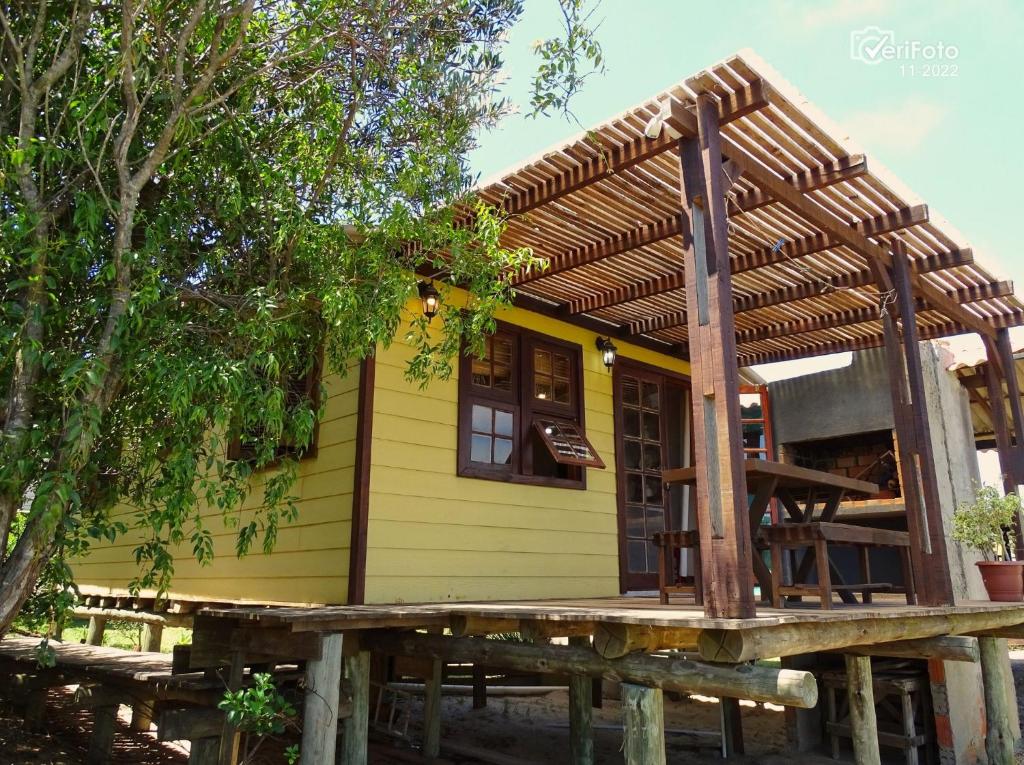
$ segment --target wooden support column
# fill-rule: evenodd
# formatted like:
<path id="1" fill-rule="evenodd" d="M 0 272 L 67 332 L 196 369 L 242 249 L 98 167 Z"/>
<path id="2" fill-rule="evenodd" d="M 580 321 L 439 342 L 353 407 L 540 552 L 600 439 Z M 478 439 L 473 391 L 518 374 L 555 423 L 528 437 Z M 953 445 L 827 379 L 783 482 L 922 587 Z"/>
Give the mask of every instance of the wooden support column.
<path id="1" fill-rule="evenodd" d="M 95 646 L 102 645 L 102 641 L 106 623 L 106 618 L 97 616 L 94 616 L 89 618 L 88 632 L 87 630 L 86 644 Z"/>
<path id="2" fill-rule="evenodd" d="M 1016 485 L 1024 484 L 1024 406 L 1021 399 L 1021 391 L 1016 371 L 1016 367 L 1009 335 L 1009 330 L 1004 328 L 997 330 L 995 345 L 1003 375 L 1007 388 L 1007 395 L 1014 433 L 1013 454 L 1014 478 Z"/>
<path id="3" fill-rule="evenodd" d="M 149 731 L 154 717 L 156 701 L 152 699 L 140 699 L 133 703 L 132 708 L 131 729 L 137 731 Z"/>
<path id="4" fill-rule="evenodd" d="M 895 292 L 895 304 L 887 303 L 883 323 L 902 480 L 901 487 L 907 508 L 908 528 L 915 542 L 911 544 L 912 568 L 920 601 L 930 605 L 948 605 L 953 603 L 953 592 L 929 423 L 916 319 L 916 306 L 908 256 L 904 242 L 897 240 L 892 245 L 892 270 L 890 275 L 877 266 L 880 290 Z M 898 312 L 902 339 L 898 335 L 891 314 L 894 309 Z"/>
<path id="5" fill-rule="evenodd" d="M 301 749 L 303 765 L 334 765 L 337 741 L 338 713 L 342 672 L 342 657 L 343 635 L 339 633 L 321 635 L 319 639 L 321 658 L 307 661 L 305 675 L 305 686 Z"/>
<path id="6" fill-rule="evenodd" d="M 593 684 L 590 676 L 582 673 L 573 673 L 569 679 L 570 765 L 594 765 L 594 749 L 592 720 L 593 698 Z M 569 645 L 585 648 L 589 648 L 590 638 L 582 636 L 569 637 Z"/>
<path id="7" fill-rule="evenodd" d="M 1008 693 L 1008 688 L 1012 688 L 1013 681 L 1007 670 L 1006 645 L 1004 640 L 992 637 L 978 637 L 979 644 L 987 723 L 986 740 L 986 751 L 990 765 L 1011 765 L 1016 762 L 1014 752 L 1015 741 L 1019 736 L 1019 731 L 1014 731 L 1010 723 L 1012 713 L 1009 707 L 1011 694 Z"/>
<path id="8" fill-rule="evenodd" d="M 1008 494 L 1016 492 L 1019 481 L 1017 465 L 1017 450 L 1014 446 L 1011 432 L 1009 427 L 1003 389 L 1003 370 L 1007 368 L 1007 364 L 997 344 L 985 338 L 986 357 L 988 361 L 985 365 L 985 380 L 989 403 L 989 411 L 993 425 L 1004 493 Z M 1022 521 L 1018 513 L 1013 525 L 1015 539 L 1014 558 L 1018 560 L 1024 560 L 1024 533 L 1022 533 Z M 1011 353 L 1009 363 L 1009 368 L 1016 383 Z M 1009 388 L 1009 377 L 1006 381 Z M 1017 397 L 1019 403 L 1019 389 Z"/>
<path id="9" fill-rule="evenodd" d="M 193 739 L 190 743 L 188 765 L 216 765 L 218 758 L 220 738 L 209 738 Z"/>
<path id="10" fill-rule="evenodd" d="M 118 704 L 110 703 L 95 708 L 93 715 L 93 727 L 89 742 L 86 760 L 87 765 L 108 765 L 111 761 L 111 754 L 118 710 Z"/>
<path id="11" fill-rule="evenodd" d="M 436 659 L 431 662 L 431 674 L 425 681 L 423 755 L 425 759 L 436 759 L 440 753 L 441 729 L 441 714 L 443 663 L 440 659 Z"/>
<path id="12" fill-rule="evenodd" d="M 845 655 L 847 686 L 850 714 L 850 723 L 855 762 L 859 765 L 881 765 L 871 667 L 871 658 L 863 656 Z"/>
<path id="13" fill-rule="evenodd" d="M 724 195 L 721 141 L 715 100 L 707 93 L 696 99 L 698 136 L 679 141 L 681 173 L 682 233 L 693 397 L 692 401 L 697 475 L 697 512 L 702 554 L 704 609 L 707 617 L 754 617 L 752 557 L 740 419 L 738 373 L 729 258 L 726 201 Z"/>
<path id="14" fill-rule="evenodd" d="M 240 746 L 240 733 L 236 727 L 229 722 L 225 715 L 220 741 L 218 760 L 221 765 L 234 765 L 238 762 Z M 244 677 L 245 657 L 241 651 L 232 651 L 230 659 L 230 663 L 225 684 L 228 690 L 237 692 L 242 686 Z"/>
<path id="15" fill-rule="evenodd" d="M 368 757 L 369 714 L 370 692 L 370 667 L 371 659 L 369 651 L 361 651 L 351 656 L 345 656 L 343 660 L 344 670 L 352 700 L 351 714 L 343 720 L 343 729 L 341 765 L 366 765 Z"/>
<path id="16" fill-rule="evenodd" d="M 737 755 L 745 754 L 743 739 L 742 722 L 739 700 L 734 698 L 722 697 L 719 701 L 720 712 L 721 742 L 722 757 L 727 759 Z"/>
<path id="17" fill-rule="evenodd" d="M 141 642 L 141 651 L 146 652 L 160 652 L 162 637 L 163 625 L 154 623 L 146 623 L 143 628 Z"/>
<path id="18" fill-rule="evenodd" d="M 474 662 L 472 672 L 473 691 L 472 700 L 472 705 L 473 709 L 482 709 L 487 707 L 487 687 L 486 668 L 482 665 Z"/>
<path id="19" fill-rule="evenodd" d="M 623 683 L 621 687 L 624 722 L 624 737 L 623 752 L 626 765 L 666 765 L 663 701 L 663 693 L 661 689 Z"/>

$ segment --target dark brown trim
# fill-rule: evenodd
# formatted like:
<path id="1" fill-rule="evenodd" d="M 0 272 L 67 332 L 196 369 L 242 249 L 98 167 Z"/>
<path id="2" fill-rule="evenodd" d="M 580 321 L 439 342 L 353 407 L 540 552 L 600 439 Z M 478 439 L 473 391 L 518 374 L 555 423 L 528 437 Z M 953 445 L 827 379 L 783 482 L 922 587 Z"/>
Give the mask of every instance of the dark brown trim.
<path id="1" fill-rule="evenodd" d="M 371 355 L 363 359 L 360 365 L 360 373 L 357 418 L 355 472 L 352 499 L 351 537 L 347 604 L 352 605 L 364 604 L 365 599 L 368 513 L 369 509 L 372 429 L 375 381 L 375 357 Z"/>

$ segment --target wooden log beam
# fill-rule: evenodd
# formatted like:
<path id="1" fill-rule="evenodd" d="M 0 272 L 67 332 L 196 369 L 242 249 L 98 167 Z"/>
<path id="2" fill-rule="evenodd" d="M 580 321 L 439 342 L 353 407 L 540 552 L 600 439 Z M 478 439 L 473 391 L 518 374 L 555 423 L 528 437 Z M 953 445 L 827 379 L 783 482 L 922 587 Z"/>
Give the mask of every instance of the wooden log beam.
<path id="1" fill-rule="evenodd" d="M 452 615 L 450 629 L 454 637 L 461 637 L 473 635 L 481 635 L 518 632 L 520 628 L 520 623 L 518 619 L 494 618 L 470 615 Z"/>
<path id="2" fill-rule="evenodd" d="M 337 739 L 338 717 L 342 671 L 343 636 L 337 633 L 319 636 L 321 658 L 308 661 L 306 665 L 304 703 L 301 748 L 303 763 L 307 765 L 334 765 Z"/>
<path id="3" fill-rule="evenodd" d="M 798 623 L 769 625 L 739 629 L 703 629 L 697 644 L 701 659 L 712 662 L 739 663 L 765 658 L 781 657 L 841 649 L 846 647 L 952 635 L 969 635 L 983 631 L 1024 624 L 1024 607 L 1009 607 L 996 609 L 947 611 L 935 608 L 929 614 L 899 617 L 883 617 L 876 614 L 848 620 L 815 620 Z"/>
<path id="4" fill-rule="evenodd" d="M 683 650 L 696 648 L 700 630 L 695 628 L 667 628 L 633 624 L 601 622 L 596 625 L 594 632 L 594 649 L 603 657 L 607 659 L 619 658 L 633 652 L 642 651 L 650 653 L 667 649 Z"/>
<path id="5" fill-rule="evenodd" d="M 598 626 L 593 622 L 577 622 L 542 620 L 521 620 L 519 624 L 518 631 L 523 638 L 532 642 L 539 642 L 562 637 L 569 637 L 570 641 L 577 636 L 588 637 L 594 634 Z"/>
<path id="6" fill-rule="evenodd" d="M 706 93 L 697 98 L 697 117 L 692 117 L 694 129 L 679 143 L 684 267 L 690 311 L 688 327 L 691 360 L 693 425 L 697 463 L 696 486 L 697 526 L 700 535 L 704 610 L 707 616 L 741 618 L 754 616 L 753 577 L 749 562 L 754 554 L 749 529 L 747 492 L 739 408 L 735 406 L 739 393 L 725 201 L 723 186 L 722 145 L 714 99 Z"/>
<path id="7" fill-rule="evenodd" d="M 623 683 L 621 687 L 624 734 L 623 741 L 623 754 L 626 765 L 665 765 L 666 758 L 663 701 L 663 691 L 658 688 L 647 687 L 630 683 Z"/>
<path id="8" fill-rule="evenodd" d="M 106 608 L 80 606 L 73 609 L 73 617 L 87 619 L 97 618 L 105 621 L 109 619 L 123 621 L 171 627 L 192 627 L 193 619 L 190 615 L 139 611 L 126 609 Z"/>
<path id="9" fill-rule="evenodd" d="M 372 637 L 374 648 L 393 655 L 428 656 L 438 660 L 462 663 L 480 663 L 490 667 L 505 668 L 519 671 L 574 675 L 580 674 L 687 693 L 748 699 L 810 709 L 817 703 L 817 687 L 812 673 L 798 670 L 784 670 L 753 666 L 733 667 L 645 654 L 630 654 L 618 659 L 604 659 L 592 649 L 578 646 L 516 644 L 479 638 L 457 638 L 417 633 L 379 632 Z"/>
<path id="10" fill-rule="evenodd" d="M 723 155 L 741 171 L 746 179 L 770 195 L 777 201 L 819 229 L 821 233 L 851 248 L 864 257 L 885 268 L 891 267 L 892 261 L 890 254 L 847 223 L 834 216 L 808 197 L 785 182 L 744 151 L 728 143 L 722 143 Z M 947 317 L 960 323 L 983 336 L 994 339 L 996 328 L 983 319 L 961 307 L 936 288 L 915 276 L 913 283 L 914 291 Z M 695 135 L 698 127 L 697 120 L 678 100 L 672 100 L 670 125 L 683 135 Z"/>
<path id="11" fill-rule="evenodd" d="M 629 252 L 681 234 L 682 226 L 678 214 L 644 224 L 634 229 L 616 234 L 599 241 L 572 248 L 549 259 L 546 268 L 519 272 L 513 279 L 514 284 L 520 285 Z M 734 259 L 734 273 L 783 262 L 787 259 L 799 258 L 836 246 L 836 242 L 824 237 L 809 237 L 789 244 L 778 251 L 769 247 Z M 854 224 L 867 235 L 877 235 L 928 222 L 927 205 L 917 205 L 898 212 L 865 220 Z M 862 162 L 858 165 L 850 165 L 858 172 L 834 173 L 817 173 L 810 171 L 792 177 L 788 182 L 796 188 L 806 190 L 823 187 L 814 183 L 826 179 L 836 182 L 858 175 L 866 165 Z M 733 218 L 762 205 L 742 201 L 729 206 L 728 214 Z"/>
<path id="12" fill-rule="evenodd" d="M 1008 692 L 1013 686 L 1013 679 L 1009 673 L 1005 642 L 997 638 L 989 637 L 980 637 L 979 643 L 987 725 L 986 730 L 986 751 L 990 765 L 1013 765 L 1016 761 L 1014 750 L 1016 741 L 1020 736 L 1020 730 L 1014 730 L 1010 723 L 1013 713 L 1009 706 L 1011 697 L 1015 699 L 1016 695 Z"/>
<path id="13" fill-rule="evenodd" d="M 685 275 L 679 271 L 674 273 L 645 279 L 632 284 L 575 299 L 567 303 L 563 313 L 571 315 L 597 310 L 641 299 L 685 287 Z M 734 309 L 737 313 L 817 295 L 823 287 L 819 284 L 801 284 L 751 296 L 734 298 Z M 974 261 L 972 251 L 968 249 L 958 249 L 933 255 L 914 262 L 915 273 L 928 273 L 954 267 L 971 265 Z M 869 270 L 862 270 L 852 274 L 829 277 L 833 289 L 860 287 L 873 283 L 873 276 Z"/>
<path id="14" fill-rule="evenodd" d="M 845 659 L 851 733 L 854 752 L 854 760 L 857 765 L 881 765 L 881 763 L 872 676 L 871 660 L 868 656 L 846 655 Z"/>
<path id="15" fill-rule="evenodd" d="M 620 173 L 638 164 L 673 148 L 676 141 L 665 131 L 657 138 L 651 139 L 644 136 L 620 146 L 603 146 L 599 153 L 577 166 L 567 169 L 544 181 L 525 189 L 508 193 L 499 205 L 507 215 L 519 215 L 551 202 L 610 176 Z M 717 116 L 722 125 L 768 105 L 762 83 L 759 79 L 716 104 Z M 593 152 L 593 147 L 587 142 L 583 153 Z"/>
<path id="16" fill-rule="evenodd" d="M 953 661 L 975 663 L 979 662 L 979 650 L 976 638 L 967 636 L 945 636 L 923 639 L 898 641 L 889 643 L 843 647 L 838 653 L 883 657 Z"/>

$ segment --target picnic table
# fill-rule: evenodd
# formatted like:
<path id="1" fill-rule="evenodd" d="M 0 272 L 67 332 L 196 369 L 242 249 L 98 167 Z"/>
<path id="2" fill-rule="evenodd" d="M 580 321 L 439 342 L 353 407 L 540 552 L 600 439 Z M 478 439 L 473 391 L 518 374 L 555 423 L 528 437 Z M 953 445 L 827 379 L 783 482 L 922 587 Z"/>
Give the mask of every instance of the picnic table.
<path id="1" fill-rule="evenodd" d="M 879 490 L 876 484 L 844 476 L 773 461 L 747 458 L 743 463 L 750 500 L 748 514 L 752 540 L 763 544 L 766 540 L 759 538 L 762 521 L 773 498 L 781 504 L 790 522 L 784 526 L 790 528 L 796 525 L 805 525 L 811 547 L 794 576 L 794 585 L 802 584 L 808 575 L 815 559 L 814 545 L 812 524 L 832 523 L 844 496 L 849 492 L 876 494 Z M 666 486 L 696 484 L 696 466 L 663 470 L 662 477 Z M 751 560 L 755 576 L 765 597 L 773 591 L 772 573 L 759 555 L 754 555 Z M 845 589 L 842 577 L 829 561 L 830 578 L 836 581 L 839 593 L 845 602 L 856 602 L 852 594 Z M 790 531 L 785 543 L 796 544 L 799 536 Z M 667 533 L 661 542 L 671 544 L 672 540 Z M 661 555 L 662 566 L 671 556 Z"/>

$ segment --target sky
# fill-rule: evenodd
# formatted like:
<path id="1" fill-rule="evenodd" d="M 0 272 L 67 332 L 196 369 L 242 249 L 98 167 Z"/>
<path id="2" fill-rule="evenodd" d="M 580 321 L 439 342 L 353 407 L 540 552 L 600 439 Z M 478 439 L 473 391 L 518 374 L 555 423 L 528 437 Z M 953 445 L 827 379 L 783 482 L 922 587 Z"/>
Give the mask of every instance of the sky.
<path id="1" fill-rule="evenodd" d="M 863 147 L 871 163 L 884 165 L 965 236 L 977 255 L 998 277 L 1014 279 L 1024 295 L 1024 260 L 1012 222 L 1021 218 L 1013 183 L 1024 173 L 1024 154 L 1015 147 L 1016 126 L 1024 122 L 1016 54 L 1024 28 L 1024 1 L 990 0 L 969 3 L 944 0 L 740 0 L 714 4 L 675 0 L 603 0 L 594 15 L 608 70 L 589 79 L 571 107 L 580 124 L 589 128 L 745 48 L 753 49 Z M 580 125 L 560 117 L 527 117 L 530 81 L 537 65 L 531 43 L 557 34 L 560 17 L 556 0 L 527 0 L 524 18 L 512 32 L 505 55 L 506 93 L 521 110 L 505 118 L 498 128 L 482 136 L 471 158 L 473 170 L 486 178 L 580 132 Z M 884 60 L 871 64 L 854 58 L 853 49 L 866 58 L 883 34 L 898 45 L 943 46 L 948 56 L 942 60 Z M 767 379 L 776 379 L 849 362 L 847 355 L 756 368 Z M 1014 338 L 1024 344 L 1024 332 Z"/>
<path id="2" fill-rule="evenodd" d="M 752 48 L 864 148 L 870 165 L 881 163 L 964 235 L 977 255 L 999 278 L 1013 278 L 1024 295 L 1024 257 L 1019 246 L 1016 224 L 1022 217 L 1014 182 L 1024 174 L 1024 154 L 1016 144 L 1024 113 L 1020 96 L 1018 52 L 1024 30 L 1024 3 L 1017 0 L 926 0 L 737 0 L 703 4 L 687 0 L 603 0 L 595 14 L 608 71 L 590 78 L 571 108 L 582 126 L 594 126 L 744 48 Z M 558 34 L 559 11 L 556 0 L 527 0 L 524 18 L 512 32 L 505 55 L 506 93 L 521 109 L 481 138 L 471 157 L 473 169 L 484 179 L 576 134 L 581 126 L 560 117 L 528 118 L 529 84 L 537 63 L 531 48 L 533 41 Z M 945 47 L 944 60 L 882 60 L 872 64 L 854 57 L 869 58 L 878 40 L 883 37 L 897 44 Z M 756 368 L 769 380 L 848 363 L 848 354 Z M 983 473 L 992 474 L 991 455 L 982 455 Z M 1024 345 L 1024 332 L 1016 331 L 1015 343 Z"/>

